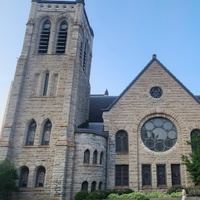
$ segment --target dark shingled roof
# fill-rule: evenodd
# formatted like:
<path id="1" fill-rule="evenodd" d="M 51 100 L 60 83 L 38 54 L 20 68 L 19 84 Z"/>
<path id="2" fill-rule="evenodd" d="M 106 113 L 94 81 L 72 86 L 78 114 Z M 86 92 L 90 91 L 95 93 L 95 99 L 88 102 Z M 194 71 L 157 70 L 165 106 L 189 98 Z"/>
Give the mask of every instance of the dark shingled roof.
<path id="1" fill-rule="evenodd" d="M 108 109 L 111 105 L 117 98 L 118 96 L 99 95 L 91 95 L 90 98 L 90 105 L 89 118 L 89 122 L 103 122 L 102 114 L 104 109 Z"/>
<path id="2" fill-rule="evenodd" d="M 90 104 L 89 117 L 89 121 L 91 124 L 91 126 L 94 126 L 95 123 L 92 122 L 99 122 L 95 124 L 98 124 L 104 121 L 103 120 L 102 116 L 103 114 L 103 110 L 108 110 L 109 107 L 113 107 L 112 106 L 118 98 L 118 96 L 99 95 L 98 95 L 91 95 L 90 98 Z M 200 102 L 200 97 L 199 95 L 195 95 L 196 100 Z M 88 127 L 88 122 L 87 124 L 87 129 Z"/>
<path id="3" fill-rule="evenodd" d="M 199 102 L 200 100 L 200 95 L 195 95 L 195 97 L 196 97 Z"/>

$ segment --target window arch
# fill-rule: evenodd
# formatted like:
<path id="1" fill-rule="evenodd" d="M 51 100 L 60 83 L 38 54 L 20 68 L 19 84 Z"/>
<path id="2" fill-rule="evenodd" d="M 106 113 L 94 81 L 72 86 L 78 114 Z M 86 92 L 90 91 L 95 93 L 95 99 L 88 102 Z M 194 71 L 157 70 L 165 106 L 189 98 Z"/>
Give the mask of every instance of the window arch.
<path id="1" fill-rule="evenodd" d="M 42 143 L 40 144 L 45 145 L 49 145 L 51 132 L 52 126 L 52 124 L 50 120 L 48 119 L 44 125 L 42 139 Z"/>
<path id="2" fill-rule="evenodd" d="M 101 164 L 102 166 L 103 162 L 103 150 L 100 154 L 100 160 L 99 164 Z"/>
<path id="3" fill-rule="evenodd" d="M 200 129 L 196 129 L 192 130 L 190 135 L 191 139 L 191 146 L 193 153 L 196 149 L 196 146 L 199 146 L 197 145 L 200 141 Z"/>
<path id="4" fill-rule="evenodd" d="M 96 149 L 93 154 L 93 164 L 97 164 L 97 157 L 98 153 Z"/>
<path id="5" fill-rule="evenodd" d="M 29 171 L 28 167 L 25 166 L 21 168 L 20 172 L 19 183 L 19 187 L 24 188 L 26 188 L 28 184 L 28 179 Z"/>
<path id="6" fill-rule="evenodd" d="M 103 183 L 101 182 L 99 182 L 99 190 L 102 190 L 103 188 Z"/>
<path id="7" fill-rule="evenodd" d="M 91 185 L 91 192 L 96 190 L 96 181 L 93 181 Z"/>
<path id="8" fill-rule="evenodd" d="M 90 161 L 90 151 L 87 149 L 84 153 L 84 158 L 83 163 L 88 163 L 89 165 Z"/>
<path id="9" fill-rule="evenodd" d="M 36 129 L 37 126 L 35 121 L 33 118 L 29 124 L 28 128 L 26 141 L 26 145 L 34 145 L 34 141 Z"/>
<path id="10" fill-rule="evenodd" d="M 86 181 L 85 180 L 82 184 L 81 190 L 84 191 L 88 191 L 88 182 Z"/>
<path id="11" fill-rule="evenodd" d="M 42 27 L 40 38 L 39 44 L 38 53 L 47 53 L 48 49 L 50 34 L 51 28 L 51 24 L 50 20 L 47 19 L 43 24 Z"/>
<path id="12" fill-rule="evenodd" d="M 122 130 L 121 130 L 117 132 L 116 135 L 116 152 L 128 152 L 128 135 L 126 131 Z"/>
<path id="13" fill-rule="evenodd" d="M 41 166 L 42 167 L 40 167 L 37 169 L 36 180 L 35 186 L 38 187 L 44 187 L 45 177 L 46 172 L 45 168 Z"/>
<path id="14" fill-rule="evenodd" d="M 67 39 L 67 35 L 68 25 L 66 21 L 63 21 L 60 25 L 58 34 L 57 43 L 56 49 L 56 53 L 65 53 Z"/>

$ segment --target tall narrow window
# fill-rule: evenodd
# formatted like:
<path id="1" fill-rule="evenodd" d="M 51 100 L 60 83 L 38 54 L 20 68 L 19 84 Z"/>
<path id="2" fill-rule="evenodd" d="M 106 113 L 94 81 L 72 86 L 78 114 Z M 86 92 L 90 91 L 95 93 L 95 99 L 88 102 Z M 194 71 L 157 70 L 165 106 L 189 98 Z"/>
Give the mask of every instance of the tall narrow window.
<path id="1" fill-rule="evenodd" d="M 52 126 L 51 122 L 49 121 L 51 120 L 47 120 L 47 121 L 44 125 L 43 133 L 42 140 L 42 145 L 49 145 L 51 132 Z"/>
<path id="2" fill-rule="evenodd" d="M 87 64 L 88 54 L 88 42 L 85 42 L 85 45 L 83 59 L 83 71 L 86 71 Z"/>
<path id="3" fill-rule="evenodd" d="M 44 86 L 43 91 L 43 95 L 46 96 L 47 94 L 49 82 L 49 73 L 46 73 L 45 75 Z"/>
<path id="4" fill-rule="evenodd" d="M 39 187 L 44 187 L 45 177 L 45 175 L 46 171 L 44 167 L 39 167 L 37 171 L 36 178 L 36 185 L 34 186 Z"/>
<path id="5" fill-rule="evenodd" d="M 28 180 L 29 170 L 27 167 L 23 167 L 20 172 L 19 187 L 24 188 L 26 188 L 28 184 Z"/>
<path id="6" fill-rule="evenodd" d="M 122 130 L 121 130 L 117 132 L 116 135 L 116 152 L 120 152 L 124 153 L 128 152 L 128 135 L 126 131 Z"/>
<path id="7" fill-rule="evenodd" d="M 101 164 L 102 166 L 103 162 L 103 150 L 100 154 L 100 160 L 99 164 Z"/>
<path id="8" fill-rule="evenodd" d="M 89 182 L 85 181 L 82 183 L 82 187 L 81 190 L 84 191 L 88 191 L 88 183 Z"/>
<path id="9" fill-rule="evenodd" d="M 127 165 L 116 165 L 115 168 L 115 185 L 118 186 L 128 186 L 129 184 L 129 166 Z"/>
<path id="10" fill-rule="evenodd" d="M 157 185 L 160 186 L 166 186 L 166 166 L 164 165 L 157 165 Z"/>
<path id="11" fill-rule="evenodd" d="M 97 150 L 95 150 L 93 154 L 93 164 L 97 164 Z"/>
<path id="12" fill-rule="evenodd" d="M 179 185 L 181 185 L 181 181 L 180 170 L 180 164 L 172 164 L 171 166 L 171 170 L 172 182 L 172 186 Z"/>
<path id="13" fill-rule="evenodd" d="M 96 181 L 93 181 L 91 187 L 91 192 L 96 190 Z"/>
<path id="14" fill-rule="evenodd" d="M 142 186 L 151 186 L 151 165 L 149 164 L 144 164 L 146 165 L 142 165 Z"/>
<path id="15" fill-rule="evenodd" d="M 102 190 L 103 188 L 103 183 L 101 182 L 99 182 L 99 190 Z"/>
<path id="16" fill-rule="evenodd" d="M 57 44 L 56 49 L 56 53 L 65 53 L 66 44 L 67 38 L 67 32 L 68 26 L 66 21 L 65 21 L 61 23 L 58 34 Z"/>
<path id="17" fill-rule="evenodd" d="M 51 24 L 49 20 L 46 20 L 43 24 L 41 32 L 39 45 L 38 52 L 39 53 L 47 53 L 48 49 L 49 41 L 50 36 Z"/>
<path id="18" fill-rule="evenodd" d="M 32 120 L 29 125 L 28 128 L 27 137 L 26 141 L 26 145 L 34 145 L 34 141 L 36 129 L 36 124 L 35 120 Z"/>
<path id="19" fill-rule="evenodd" d="M 83 163 L 88 163 L 89 165 L 90 161 L 90 151 L 87 149 L 84 153 L 84 158 Z"/>
<path id="20" fill-rule="evenodd" d="M 80 59 L 81 65 L 82 63 L 82 58 L 83 54 L 82 56 L 83 52 L 83 42 L 81 42 L 80 47 L 79 57 Z"/>

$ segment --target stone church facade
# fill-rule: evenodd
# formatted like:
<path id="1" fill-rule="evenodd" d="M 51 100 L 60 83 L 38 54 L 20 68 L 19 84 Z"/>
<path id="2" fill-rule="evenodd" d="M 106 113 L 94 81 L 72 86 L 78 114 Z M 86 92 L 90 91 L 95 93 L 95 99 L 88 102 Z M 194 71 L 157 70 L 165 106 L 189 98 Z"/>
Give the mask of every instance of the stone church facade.
<path id="1" fill-rule="evenodd" d="M 198 133 L 200 128 L 200 97 L 194 95 L 178 80 L 167 69 L 154 54 L 150 61 L 141 72 L 119 96 L 109 96 L 107 92 L 103 95 L 90 95 L 90 85 L 89 81 L 92 55 L 92 46 L 94 34 L 86 14 L 84 0 L 64 1 L 32 0 L 32 4 L 26 30 L 22 52 L 18 60 L 14 79 L 9 97 L 0 139 L 0 160 L 7 158 L 16 166 L 20 177 L 17 183 L 20 189 L 17 199 L 52 199 L 57 200 L 62 199 L 71 200 L 76 192 L 83 190 L 93 191 L 98 189 L 125 188 L 148 191 L 164 190 L 177 185 L 187 186 L 192 185 L 181 160 L 181 155 L 191 153 L 191 147 L 187 145 L 187 141 L 191 139 L 191 135 Z"/>

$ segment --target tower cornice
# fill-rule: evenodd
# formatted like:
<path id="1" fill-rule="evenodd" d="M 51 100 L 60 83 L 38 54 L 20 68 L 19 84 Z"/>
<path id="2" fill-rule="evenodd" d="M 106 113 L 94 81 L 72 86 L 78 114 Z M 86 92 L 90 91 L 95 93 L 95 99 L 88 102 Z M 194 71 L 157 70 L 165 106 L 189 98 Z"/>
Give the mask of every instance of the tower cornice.
<path id="1" fill-rule="evenodd" d="M 58 0 L 32 0 L 32 2 L 43 3 L 49 3 L 64 4 L 71 4 L 82 3 L 85 7 L 85 1 L 83 0 L 70 1 Z"/>

